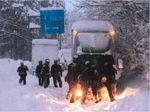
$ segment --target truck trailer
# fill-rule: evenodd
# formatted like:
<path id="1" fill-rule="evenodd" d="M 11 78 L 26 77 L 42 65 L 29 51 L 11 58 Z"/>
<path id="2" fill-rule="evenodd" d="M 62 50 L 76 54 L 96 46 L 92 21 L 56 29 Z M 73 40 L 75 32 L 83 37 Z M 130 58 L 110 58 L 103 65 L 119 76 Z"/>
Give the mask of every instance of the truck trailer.
<path id="1" fill-rule="evenodd" d="M 58 60 L 58 55 L 59 51 L 58 44 L 58 40 L 56 39 L 33 39 L 32 42 L 32 65 L 33 75 L 36 68 L 36 65 L 37 67 L 39 61 L 42 60 L 43 64 L 45 61 L 45 59 L 49 59 L 50 60 L 50 64 L 49 66 L 51 67 L 53 63 L 54 65 L 54 60 Z"/>

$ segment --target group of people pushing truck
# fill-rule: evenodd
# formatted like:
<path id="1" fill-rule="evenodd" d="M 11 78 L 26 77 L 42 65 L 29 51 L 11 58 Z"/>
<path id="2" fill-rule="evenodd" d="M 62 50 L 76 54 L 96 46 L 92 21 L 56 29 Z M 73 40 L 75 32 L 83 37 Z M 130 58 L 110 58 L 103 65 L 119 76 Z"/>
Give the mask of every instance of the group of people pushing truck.
<path id="1" fill-rule="evenodd" d="M 97 69 L 96 66 L 92 65 L 91 65 L 90 61 L 86 61 L 85 64 L 85 68 L 83 69 L 79 63 L 78 65 L 78 57 L 74 55 L 73 62 L 68 65 L 68 72 L 66 76 L 65 77 L 65 82 L 67 82 L 69 86 L 69 89 L 67 93 L 66 99 L 70 101 L 70 103 L 74 103 L 76 99 L 76 95 L 77 85 L 79 84 L 81 85 L 82 95 L 81 102 L 82 104 L 86 103 L 87 96 L 88 92 L 88 88 L 91 87 L 95 101 L 95 103 L 99 103 L 101 101 L 102 97 L 100 90 L 101 88 L 105 86 L 107 88 L 111 102 L 115 100 L 116 86 L 116 79 L 115 81 L 116 70 L 113 66 L 114 62 L 109 56 L 105 56 L 105 63 Z M 54 60 L 54 64 L 51 67 L 51 73 L 50 70 L 49 63 L 49 59 L 46 59 L 44 64 L 40 61 L 36 68 L 36 76 L 38 77 L 40 86 L 44 86 L 44 88 L 48 87 L 48 86 L 50 82 L 49 78 L 52 77 L 53 77 L 54 88 L 55 87 L 57 87 L 57 82 L 59 83 L 59 87 L 62 88 L 62 82 L 61 78 L 62 74 L 62 69 L 57 60 Z M 20 79 L 19 82 L 20 83 L 23 81 L 24 86 L 26 83 L 26 79 L 28 67 L 23 64 L 25 63 L 21 62 L 21 66 L 19 68 L 18 66 L 17 72 L 19 72 Z"/>
<path id="2" fill-rule="evenodd" d="M 116 87 L 116 83 L 115 76 L 117 71 L 116 70 L 113 66 L 114 62 L 112 57 L 108 55 L 106 57 L 105 55 L 105 60 L 106 60 L 104 64 L 97 69 L 96 66 L 92 65 L 91 65 L 90 61 L 86 61 L 84 70 L 82 70 L 82 67 L 78 64 L 78 60 L 77 57 L 74 57 L 73 59 L 73 63 L 71 63 L 68 67 L 68 72 L 65 78 L 65 80 L 68 84 L 69 86 L 69 90 L 67 94 L 66 99 L 70 100 L 70 103 L 74 103 L 76 99 L 76 95 L 77 85 L 79 84 L 81 85 L 82 95 L 81 102 L 82 104 L 86 103 L 87 96 L 88 92 L 88 88 L 91 87 L 92 89 L 93 94 L 95 101 L 95 103 L 99 103 L 101 101 L 102 97 L 101 92 L 100 93 L 101 88 L 105 86 L 107 89 L 109 94 L 110 100 L 111 102 L 115 100 Z"/>

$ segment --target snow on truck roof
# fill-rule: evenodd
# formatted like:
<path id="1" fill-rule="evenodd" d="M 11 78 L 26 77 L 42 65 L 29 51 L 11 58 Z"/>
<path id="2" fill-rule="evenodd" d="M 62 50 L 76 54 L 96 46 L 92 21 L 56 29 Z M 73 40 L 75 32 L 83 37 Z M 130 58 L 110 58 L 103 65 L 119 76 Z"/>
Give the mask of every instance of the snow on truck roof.
<path id="1" fill-rule="evenodd" d="M 32 42 L 32 44 L 45 44 L 58 45 L 58 40 L 54 39 L 33 39 Z"/>
<path id="2" fill-rule="evenodd" d="M 78 31 L 109 31 L 113 29 L 113 28 L 112 24 L 108 21 L 99 21 L 93 20 L 90 20 L 86 21 L 78 21 L 74 23 L 73 22 L 72 28 L 73 30 Z"/>

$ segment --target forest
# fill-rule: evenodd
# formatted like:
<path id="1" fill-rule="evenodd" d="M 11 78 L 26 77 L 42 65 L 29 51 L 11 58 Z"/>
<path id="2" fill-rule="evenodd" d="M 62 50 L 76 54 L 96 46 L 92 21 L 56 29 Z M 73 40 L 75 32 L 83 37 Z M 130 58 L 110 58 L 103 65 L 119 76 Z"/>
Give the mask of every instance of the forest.
<path id="1" fill-rule="evenodd" d="M 123 59 L 124 64 L 124 68 L 126 72 L 132 70 L 141 74 L 146 74 L 148 71 L 149 61 L 148 63 L 149 57 L 149 0 L 132 0 L 128 1 L 120 0 L 111 0 L 107 1 L 99 0 L 79 0 L 69 1 L 72 5 L 76 6 L 74 10 L 66 10 L 66 4 L 64 0 L 34 0 L 30 1 L 24 0 L 6 0 L 0 1 L 0 58 L 9 58 L 17 60 L 18 59 L 27 60 L 31 60 L 31 45 L 32 39 L 42 38 L 53 39 L 58 39 L 61 43 L 61 49 L 65 48 L 70 49 L 71 45 L 71 26 L 73 22 L 80 20 L 105 20 L 111 22 L 115 28 L 116 34 L 116 55 Z M 39 16 L 30 15 L 29 11 L 30 12 L 39 13 L 42 6 L 43 8 L 50 7 L 62 7 L 66 13 L 64 14 L 65 18 L 64 22 L 65 24 L 65 32 L 62 34 L 41 34 L 39 27 L 31 27 L 30 24 L 33 23 L 36 25 L 40 25 L 40 20 Z M 127 73 L 122 73 L 125 74 Z"/>

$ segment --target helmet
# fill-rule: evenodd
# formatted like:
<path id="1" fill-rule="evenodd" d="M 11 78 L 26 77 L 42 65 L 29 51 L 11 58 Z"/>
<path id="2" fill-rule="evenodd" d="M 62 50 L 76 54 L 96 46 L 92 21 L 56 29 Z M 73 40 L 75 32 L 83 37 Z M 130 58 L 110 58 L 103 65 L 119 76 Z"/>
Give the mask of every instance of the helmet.
<path id="1" fill-rule="evenodd" d="M 51 61 L 49 59 L 45 59 L 45 63 L 49 63 Z"/>
<path id="2" fill-rule="evenodd" d="M 56 65 L 58 61 L 56 60 L 54 60 L 54 62 Z"/>
<path id="3" fill-rule="evenodd" d="M 85 66 L 90 67 L 91 67 L 90 61 L 86 61 L 85 64 Z"/>
<path id="4" fill-rule="evenodd" d="M 41 61 L 40 59 L 39 64 L 42 64 L 42 60 Z"/>
<path id="5" fill-rule="evenodd" d="M 77 63 L 78 55 L 75 55 L 73 58 L 73 62 L 76 63 Z"/>
<path id="6" fill-rule="evenodd" d="M 24 62 L 22 61 L 19 63 L 22 65 L 24 65 Z"/>

